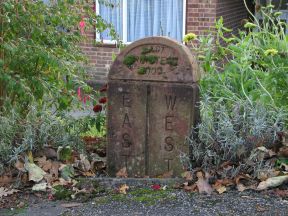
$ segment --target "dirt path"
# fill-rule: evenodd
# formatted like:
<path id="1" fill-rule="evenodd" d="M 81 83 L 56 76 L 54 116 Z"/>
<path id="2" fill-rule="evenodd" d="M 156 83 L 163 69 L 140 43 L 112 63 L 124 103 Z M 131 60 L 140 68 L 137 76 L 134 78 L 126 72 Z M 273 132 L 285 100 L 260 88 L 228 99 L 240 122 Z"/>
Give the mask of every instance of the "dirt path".
<path id="1" fill-rule="evenodd" d="M 145 189 L 130 191 L 127 195 L 119 194 L 114 194 L 104 195 L 91 199 L 84 203 L 75 203 L 77 207 L 64 208 L 63 204 L 69 205 L 74 203 L 72 201 L 68 202 L 62 201 L 51 201 L 40 199 L 34 199 L 30 200 L 27 207 L 20 210 L 10 210 L 4 209 L 0 210 L 0 215 L 3 216 L 15 215 L 20 216 L 70 216 L 127 215 L 162 215 L 166 216 L 183 215 L 234 215 L 271 215 L 288 216 L 288 201 L 275 196 L 268 192 L 259 193 L 250 191 L 240 193 L 235 191 L 231 191 L 220 195 L 214 194 L 209 196 L 186 192 L 178 190 L 152 192 Z"/>

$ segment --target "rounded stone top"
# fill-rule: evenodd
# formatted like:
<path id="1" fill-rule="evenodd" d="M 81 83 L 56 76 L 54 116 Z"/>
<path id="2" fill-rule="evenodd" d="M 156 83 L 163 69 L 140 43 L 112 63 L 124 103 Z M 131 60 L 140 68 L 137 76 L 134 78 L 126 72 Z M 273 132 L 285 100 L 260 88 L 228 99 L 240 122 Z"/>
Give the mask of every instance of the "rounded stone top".
<path id="1" fill-rule="evenodd" d="M 168 82 L 189 83 L 193 83 L 198 81 L 200 77 L 200 73 L 198 65 L 195 58 L 189 49 L 189 48 L 175 40 L 165 37 L 160 37 L 148 37 L 132 43 L 122 50 L 112 65 L 108 77 L 109 80 L 132 80 L 147 81 Z"/>

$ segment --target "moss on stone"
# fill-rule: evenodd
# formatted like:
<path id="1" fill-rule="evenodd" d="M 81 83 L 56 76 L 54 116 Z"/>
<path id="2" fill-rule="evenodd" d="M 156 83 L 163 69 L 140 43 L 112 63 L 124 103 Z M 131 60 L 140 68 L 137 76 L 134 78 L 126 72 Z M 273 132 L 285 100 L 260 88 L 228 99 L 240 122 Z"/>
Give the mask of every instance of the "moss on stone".
<path id="1" fill-rule="evenodd" d="M 128 67 L 131 68 L 134 63 L 138 60 L 138 57 L 134 55 L 128 55 L 124 57 L 123 64 L 124 64 Z"/>
<path id="2" fill-rule="evenodd" d="M 145 63 L 147 63 L 154 64 L 158 62 L 158 56 L 152 55 L 141 55 L 140 58 L 140 62 L 144 64 Z"/>
<path id="3" fill-rule="evenodd" d="M 145 67 L 140 67 L 137 72 L 139 73 L 137 74 L 143 75 L 147 73 L 147 68 Z"/>
<path id="4" fill-rule="evenodd" d="M 61 185 L 56 185 L 58 186 L 54 186 L 52 189 L 53 197 L 54 195 L 55 199 L 60 200 L 67 200 L 71 199 L 71 195 L 73 194 L 71 190 L 68 189 Z"/>
<path id="5" fill-rule="evenodd" d="M 171 66 L 177 66 L 178 64 L 178 58 L 176 57 L 168 57 L 166 61 L 168 65 L 169 64 Z"/>
<path id="6" fill-rule="evenodd" d="M 146 54 L 151 53 L 153 51 L 153 47 L 143 47 L 142 50 L 141 54 L 145 55 Z"/>

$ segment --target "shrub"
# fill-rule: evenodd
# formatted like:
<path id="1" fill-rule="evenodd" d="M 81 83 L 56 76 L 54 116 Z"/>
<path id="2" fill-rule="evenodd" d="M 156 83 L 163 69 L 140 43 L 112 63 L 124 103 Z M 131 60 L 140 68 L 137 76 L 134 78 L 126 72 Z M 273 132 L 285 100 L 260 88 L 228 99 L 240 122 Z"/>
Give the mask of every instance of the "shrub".
<path id="1" fill-rule="evenodd" d="M 288 38 L 284 31 L 285 24 L 279 18 L 279 12 L 272 12 L 273 6 L 269 5 L 261 8 L 263 23 L 259 24 L 255 20 L 256 24 L 246 21 L 245 30 L 239 31 L 239 36 L 231 35 L 231 30 L 224 27 L 222 17 L 216 22 L 215 31 L 204 37 L 193 37 L 193 41 L 191 41 L 192 49 L 197 55 L 198 59 L 201 63 L 203 74 L 200 84 L 202 101 L 200 105 L 201 111 L 201 121 L 195 129 L 199 134 L 192 133 L 188 141 L 192 148 L 192 168 L 199 166 L 208 169 L 218 168 L 225 162 L 231 163 L 233 167 L 228 175 L 235 175 L 242 171 L 255 174 L 257 170 L 270 166 L 264 163 L 264 158 L 258 158 L 257 147 L 275 148 L 278 141 L 277 133 L 288 128 L 288 107 L 287 103 L 288 95 L 287 83 L 288 77 Z"/>

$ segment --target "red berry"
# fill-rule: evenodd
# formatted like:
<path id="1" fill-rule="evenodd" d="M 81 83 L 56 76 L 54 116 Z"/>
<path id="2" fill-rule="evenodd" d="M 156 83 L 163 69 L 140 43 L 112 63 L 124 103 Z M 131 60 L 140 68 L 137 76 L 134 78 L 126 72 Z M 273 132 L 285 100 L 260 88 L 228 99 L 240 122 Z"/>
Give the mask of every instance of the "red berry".
<path id="1" fill-rule="evenodd" d="M 96 112 L 101 112 L 102 110 L 102 105 L 96 105 L 93 107 L 93 111 Z"/>
<path id="2" fill-rule="evenodd" d="M 107 98 L 105 97 L 103 97 L 99 99 L 99 103 L 105 104 L 107 102 Z"/>

